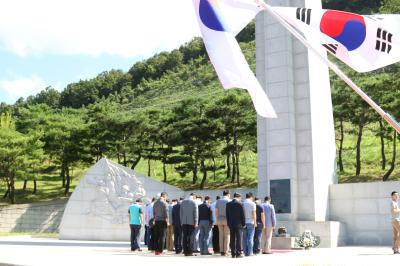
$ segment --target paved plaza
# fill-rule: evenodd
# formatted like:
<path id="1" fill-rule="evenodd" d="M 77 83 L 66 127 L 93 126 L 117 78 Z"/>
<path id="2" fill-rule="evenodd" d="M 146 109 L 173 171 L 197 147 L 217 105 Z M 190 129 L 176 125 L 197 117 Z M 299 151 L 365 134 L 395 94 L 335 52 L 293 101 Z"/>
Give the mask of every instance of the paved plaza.
<path id="1" fill-rule="evenodd" d="M 207 257 L 199 256 L 190 258 L 170 253 L 157 257 L 145 250 L 140 253 L 132 253 L 129 249 L 129 242 L 100 242 L 78 241 L 61 241 L 56 239 L 34 238 L 27 236 L 14 236 L 12 237 L 0 237 L 0 265 L 18 265 L 57 266 L 66 265 L 70 266 L 87 265 L 106 265 L 111 266 L 125 265 L 161 266 L 173 266 L 188 265 L 193 266 L 220 265 L 255 265 L 265 266 L 274 265 L 280 266 L 285 265 L 307 266 L 322 265 L 326 266 L 341 265 L 358 265 L 362 266 L 373 265 L 400 265 L 400 255 L 391 255 L 391 247 L 345 247 L 330 249 L 316 249 L 308 251 L 277 251 L 272 255 L 261 255 L 239 259 L 224 258 L 216 255 Z"/>

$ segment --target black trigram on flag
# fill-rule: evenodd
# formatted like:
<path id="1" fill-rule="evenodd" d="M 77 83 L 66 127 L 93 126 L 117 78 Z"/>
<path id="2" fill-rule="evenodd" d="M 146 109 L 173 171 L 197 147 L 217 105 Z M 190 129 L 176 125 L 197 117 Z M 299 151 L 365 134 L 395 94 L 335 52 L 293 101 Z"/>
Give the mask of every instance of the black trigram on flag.
<path id="1" fill-rule="evenodd" d="M 378 28 L 377 33 L 376 50 L 378 51 L 385 52 L 389 54 L 392 49 L 392 42 L 393 34 L 387 31 L 380 28 Z"/>
<path id="2" fill-rule="evenodd" d="M 330 52 L 335 55 L 338 49 L 338 44 L 323 44 L 324 47 Z"/>
<path id="3" fill-rule="evenodd" d="M 303 8 L 297 8 L 296 13 L 296 18 L 309 25 L 310 25 L 311 17 L 311 9 Z"/>

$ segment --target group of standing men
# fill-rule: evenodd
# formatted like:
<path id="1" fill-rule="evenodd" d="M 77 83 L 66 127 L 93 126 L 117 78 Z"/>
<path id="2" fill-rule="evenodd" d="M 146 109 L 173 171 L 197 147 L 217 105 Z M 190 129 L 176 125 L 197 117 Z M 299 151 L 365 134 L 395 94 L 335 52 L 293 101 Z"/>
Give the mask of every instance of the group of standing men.
<path id="1" fill-rule="evenodd" d="M 274 208 L 269 197 L 265 197 L 263 205 L 260 199 L 254 197 L 252 193 L 247 193 L 244 201 L 239 193 L 235 193 L 232 200 L 229 190 L 224 190 L 222 197 L 217 197 L 215 201 L 211 203 L 211 198 L 207 196 L 203 198 L 193 193 L 186 199 L 173 200 L 169 202 L 167 193 L 163 192 L 158 199 L 154 199 L 144 207 L 139 198 L 129 209 L 131 225 L 131 251 L 140 251 L 140 228 L 145 223 L 145 245 L 157 255 L 161 255 L 165 249 L 187 256 L 194 256 L 198 253 L 204 255 L 219 254 L 226 257 L 230 253 L 233 259 L 256 254 L 272 254 L 271 245 L 272 236 L 276 223 L 276 217 Z M 209 251 L 211 241 L 213 253 Z"/>

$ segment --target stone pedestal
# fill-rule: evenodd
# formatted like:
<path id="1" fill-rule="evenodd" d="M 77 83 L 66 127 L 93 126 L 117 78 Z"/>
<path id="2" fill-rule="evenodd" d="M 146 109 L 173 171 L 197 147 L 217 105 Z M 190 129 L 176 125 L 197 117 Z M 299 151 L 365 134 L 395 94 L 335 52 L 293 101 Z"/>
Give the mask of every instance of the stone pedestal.
<path id="1" fill-rule="evenodd" d="M 276 250 L 290 250 L 296 248 L 296 237 L 273 237 L 272 240 L 272 247 Z"/>
<path id="2" fill-rule="evenodd" d="M 257 17 L 256 26 L 257 58 L 257 77 L 267 92 L 278 115 L 278 119 L 270 119 L 258 118 L 258 161 L 259 195 L 271 195 L 279 213 L 277 219 L 292 222 L 300 221 L 315 222 L 325 222 L 329 217 L 329 185 L 336 182 L 336 149 L 330 85 L 328 67 L 309 51 L 273 18 L 265 12 Z M 312 8 L 321 8 L 321 2 L 314 0 L 269 0 L 270 5 L 307 7 Z M 309 229 L 313 230 L 313 226 L 308 224 Z M 319 224 L 315 223 L 316 230 Z M 288 230 L 288 234 L 294 234 Z"/>
<path id="3" fill-rule="evenodd" d="M 319 248 L 327 248 L 340 246 L 344 246 L 346 243 L 346 229 L 343 223 L 330 221 L 328 222 L 302 221 L 278 221 L 278 227 L 282 226 L 286 227 L 288 233 L 292 236 L 299 236 L 307 230 L 311 230 L 315 235 L 320 237 L 321 241 Z M 274 250 L 277 247 L 273 246 Z"/>

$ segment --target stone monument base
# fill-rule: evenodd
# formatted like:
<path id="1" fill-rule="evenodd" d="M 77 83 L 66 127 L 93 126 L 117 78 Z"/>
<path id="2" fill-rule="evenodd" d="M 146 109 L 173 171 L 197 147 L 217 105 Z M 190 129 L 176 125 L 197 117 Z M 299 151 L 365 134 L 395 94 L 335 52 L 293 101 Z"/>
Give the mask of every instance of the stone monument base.
<path id="1" fill-rule="evenodd" d="M 295 249 L 296 247 L 296 241 L 295 243 L 296 237 L 273 237 L 272 240 L 272 245 L 273 249 L 282 250 L 288 250 Z"/>
<path id="2" fill-rule="evenodd" d="M 344 224 L 340 222 L 329 221 L 325 222 L 301 221 L 279 221 L 276 228 L 282 227 L 282 226 L 286 227 L 288 234 L 293 237 L 299 236 L 307 230 L 311 230 L 313 234 L 320 237 L 321 241 L 319 248 L 331 248 L 346 245 L 346 229 Z"/>

